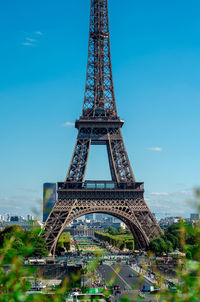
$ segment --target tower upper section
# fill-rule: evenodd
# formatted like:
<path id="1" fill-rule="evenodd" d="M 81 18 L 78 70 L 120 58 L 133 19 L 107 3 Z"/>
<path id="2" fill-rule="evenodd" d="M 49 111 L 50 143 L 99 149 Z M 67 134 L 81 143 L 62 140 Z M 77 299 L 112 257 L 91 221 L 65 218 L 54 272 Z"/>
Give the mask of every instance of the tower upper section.
<path id="1" fill-rule="evenodd" d="M 111 63 L 110 44 L 109 30 L 108 11 L 108 5 L 107 0 L 91 0 L 90 24 L 89 37 L 88 59 L 87 68 L 87 72 L 85 92 L 83 109 L 82 116 L 83 119 L 91 119 L 99 117 L 106 119 L 118 119 L 117 114 L 113 84 L 113 80 Z"/>

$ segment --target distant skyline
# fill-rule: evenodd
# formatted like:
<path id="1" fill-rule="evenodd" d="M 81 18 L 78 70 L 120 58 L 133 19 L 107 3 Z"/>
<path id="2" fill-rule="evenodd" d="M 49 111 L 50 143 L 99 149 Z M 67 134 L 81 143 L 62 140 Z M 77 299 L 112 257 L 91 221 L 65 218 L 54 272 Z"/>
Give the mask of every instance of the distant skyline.
<path id="1" fill-rule="evenodd" d="M 132 1 L 109 0 L 109 12 L 111 39 L 111 52 L 115 91 L 118 113 L 121 119 L 126 120 L 122 131 L 130 161 L 137 181 L 144 181 L 146 201 L 152 212 L 160 214 L 189 217 L 189 214 L 195 211 L 190 203 L 193 198 L 193 190 L 200 185 L 200 142 L 199 138 L 200 124 L 200 38 L 199 1 L 190 1 L 170 0 L 166 2 L 156 0 Z M 78 131 L 74 127 L 75 120 L 81 115 L 84 93 L 86 72 L 89 24 L 90 0 L 67 1 L 61 0 L 57 2 L 50 0 L 11 1 L 1 3 L 0 16 L 0 38 L 1 42 L 0 55 L 0 183 L 0 214 L 26 215 L 34 209 L 42 215 L 42 183 L 64 181 L 71 159 Z M 110 178 L 105 148 L 97 146 L 92 146 L 88 164 L 87 179 L 106 179 Z"/>

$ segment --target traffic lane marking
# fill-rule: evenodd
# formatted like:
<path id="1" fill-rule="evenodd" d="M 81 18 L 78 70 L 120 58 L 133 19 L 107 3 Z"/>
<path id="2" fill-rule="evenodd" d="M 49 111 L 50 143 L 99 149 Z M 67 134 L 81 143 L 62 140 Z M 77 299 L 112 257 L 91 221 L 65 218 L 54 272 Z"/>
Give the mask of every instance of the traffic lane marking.
<path id="1" fill-rule="evenodd" d="M 118 272 L 116 272 L 110 265 L 111 270 L 112 269 L 116 276 L 118 276 L 121 280 L 127 287 L 129 289 L 131 289 L 131 286 L 122 278 Z"/>
<path id="2" fill-rule="evenodd" d="M 120 274 L 123 279 L 124 277 L 124 279 L 129 285 L 133 289 L 135 289 L 135 285 L 137 289 L 138 286 L 138 290 L 141 285 L 141 281 L 135 273 L 133 277 L 129 277 L 130 272 L 132 275 L 132 271 L 128 270 L 128 267 L 123 265 L 119 267 L 121 268 L 120 270 Z"/>
<path id="3" fill-rule="evenodd" d="M 118 286 L 119 284 L 122 289 L 124 286 L 124 284 L 123 279 L 122 281 L 117 273 L 117 276 L 115 272 L 113 275 L 113 270 L 110 266 L 104 265 L 106 272 L 101 276 L 108 282 L 113 281 L 113 285 L 114 283 L 118 283 Z"/>

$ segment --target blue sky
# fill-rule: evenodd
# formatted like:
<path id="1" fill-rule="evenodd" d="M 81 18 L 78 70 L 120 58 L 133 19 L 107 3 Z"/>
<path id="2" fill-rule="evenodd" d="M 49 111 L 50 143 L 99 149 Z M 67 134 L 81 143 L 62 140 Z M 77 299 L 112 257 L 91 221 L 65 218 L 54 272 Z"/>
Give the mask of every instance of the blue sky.
<path id="1" fill-rule="evenodd" d="M 181 1 L 177 0 L 157 1 L 109 0 L 109 8 L 112 60 L 115 92 L 119 116 L 125 120 L 123 135 L 132 166 L 137 180 L 145 182 L 146 200 L 152 211 L 161 215 L 170 214 L 188 216 L 193 210 L 188 203 L 192 198 L 193 188 L 200 186 L 200 163 L 199 159 L 200 149 L 199 133 L 200 129 L 200 21 L 199 17 L 200 5 L 199 1 Z M 80 117 L 83 101 L 86 71 L 88 40 L 90 0 L 69 1 L 65 0 L 54 1 L 50 0 L 18 1 L 11 0 L 1 2 L 0 13 L 0 130 L 0 214 L 8 213 L 25 215 L 31 212 L 33 208 L 37 208 L 42 199 L 42 182 L 64 181 L 71 158 L 76 138 L 77 132 L 73 125 L 75 119 Z M 95 151 L 93 146 L 87 173 L 87 178 L 107 178 L 109 173 L 107 168 L 105 151 L 100 148 Z M 102 161 L 98 160 L 101 155 Z"/>

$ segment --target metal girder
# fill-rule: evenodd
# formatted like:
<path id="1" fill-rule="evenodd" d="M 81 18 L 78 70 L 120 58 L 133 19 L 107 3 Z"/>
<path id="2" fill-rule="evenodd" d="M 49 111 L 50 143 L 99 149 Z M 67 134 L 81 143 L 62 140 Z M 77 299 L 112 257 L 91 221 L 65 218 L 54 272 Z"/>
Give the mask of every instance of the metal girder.
<path id="1" fill-rule="evenodd" d="M 66 179 L 66 181 L 81 182 L 84 180 L 85 173 L 86 169 L 90 146 L 91 144 L 106 145 L 107 147 L 109 163 L 111 172 L 112 180 L 116 182 L 135 182 L 135 178 L 133 174 L 132 170 L 125 147 L 121 133 L 121 130 L 117 128 L 105 128 L 95 127 L 95 121 L 92 128 L 81 128 L 78 135 L 76 144 L 72 159 Z"/>
<path id="2" fill-rule="evenodd" d="M 54 255 L 58 239 L 66 226 L 71 222 L 81 216 L 92 213 L 104 213 L 109 214 L 118 218 L 125 222 L 134 235 L 137 246 L 141 248 L 145 248 L 149 245 L 150 240 L 161 235 L 161 232 L 157 225 L 155 219 L 151 213 L 143 198 L 129 199 L 113 199 L 105 192 L 101 192 L 104 194 L 104 198 L 94 199 L 87 198 L 81 199 L 81 194 L 77 192 L 77 199 L 70 199 L 67 192 L 65 192 L 65 199 L 62 193 L 62 199 L 58 198 L 54 207 L 49 216 L 44 228 L 46 229 L 45 237 L 48 249 L 49 249 L 50 253 Z"/>
<path id="3" fill-rule="evenodd" d="M 44 226 L 46 243 L 50 253 L 54 254 L 59 237 L 67 224 L 79 217 L 86 214 L 99 212 L 112 215 L 122 220 L 130 229 L 134 236 L 136 243 L 139 248 L 146 248 L 151 240 L 162 235 L 162 233 L 154 217 L 145 202 L 144 197 L 143 183 L 137 183 L 134 176 L 125 147 L 121 131 L 124 121 L 120 120 L 117 114 L 114 92 L 111 63 L 107 0 L 91 0 L 90 25 L 88 56 L 87 72 L 85 92 L 82 116 L 76 121 L 75 126 L 79 131 L 74 151 L 68 172 L 64 183 L 58 183 L 58 199 L 49 216 Z M 84 181 L 90 147 L 92 145 L 106 145 L 108 154 L 109 164 L 111 172 L 112 182 L 94 184 L 93 189 L 88 190 L 91 183 Z"/>
<path id="4" fill-rule="evenodd" d="M 86 83 L 85 90 L 84 103 L 82 115 L 84 117 L 95 117 L 99 116 L 112 118 L 117 116 L 117 111 L 115 101 L 114 91 L 113 86 L 113 80 L 111 63 L 110 44 L 109 30 L 108 13 L 108 7 L 107 0 L 91 0 L 90 24 L 89 35 L 88 57 L 87 70 Z"/>

